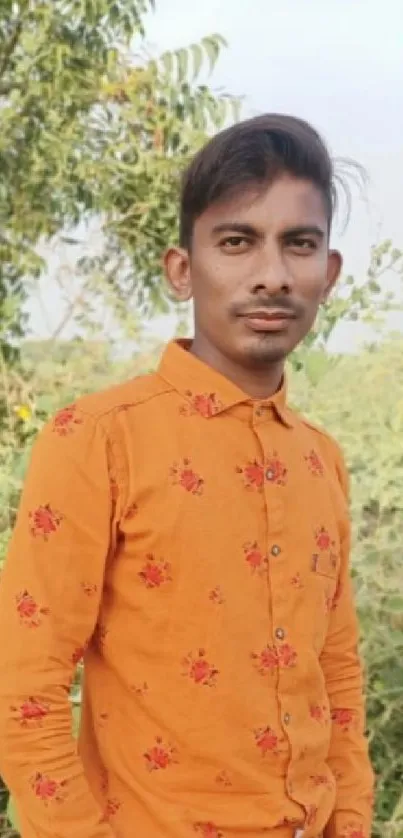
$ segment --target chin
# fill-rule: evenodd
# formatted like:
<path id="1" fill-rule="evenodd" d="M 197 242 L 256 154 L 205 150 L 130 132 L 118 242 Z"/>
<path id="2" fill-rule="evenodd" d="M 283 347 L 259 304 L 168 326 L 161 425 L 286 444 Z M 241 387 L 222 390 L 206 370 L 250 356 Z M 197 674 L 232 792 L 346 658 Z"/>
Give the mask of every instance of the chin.
<path id="1" fill-rule="evenodd" d="M 272 336 L 265 340 L 249 341 L 242 346 L 239 351 L 239 357 L 242 357 L 244 363 L 255 368 L 259 368 L 284 361 L 293 349 L 286 341 L 280 339 L 275 341 Z"/>

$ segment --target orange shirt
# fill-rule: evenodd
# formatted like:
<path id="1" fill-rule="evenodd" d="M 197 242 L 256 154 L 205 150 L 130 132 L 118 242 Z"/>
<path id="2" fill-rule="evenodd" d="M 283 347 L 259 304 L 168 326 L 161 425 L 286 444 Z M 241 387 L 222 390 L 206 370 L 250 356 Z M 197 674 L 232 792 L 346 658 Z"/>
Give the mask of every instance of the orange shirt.
<path id="1" fill-rule="evenodd" d="M 58 413 L 37 438 L 0 590 L 0 769 L 16 800 L 24 838 L 256 838 L 290 838 L 301 828 L 306 838 L 324 833 L 327 838 L 370 838 L 372 777 L 364 733 L 362 672 L 357 652 L 357 624 L 349 576 L 349 529 L 344 462 L 334 441 L 287 408 L 284 389 L 265 402 L 254 401 L 175 342 L 167 347 L 158 372 L 85 398 Z M 78 747 L 72 737 L 68 691 L 76 664 L 84 656 L 85 668 L 82 723 Z"/>

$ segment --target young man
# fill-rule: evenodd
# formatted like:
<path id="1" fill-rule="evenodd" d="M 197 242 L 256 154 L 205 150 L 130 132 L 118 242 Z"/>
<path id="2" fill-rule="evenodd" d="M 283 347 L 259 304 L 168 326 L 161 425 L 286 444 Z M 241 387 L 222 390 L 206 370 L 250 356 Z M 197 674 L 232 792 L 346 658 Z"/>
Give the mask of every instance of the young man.
<path id="1" fill-rule="evenodd" d="M 340 272 L 342 257 L 328 246 L 335 192 L 332 165 L 322 140 L 307 123 L 287 116 L 267 115 L 234 126 L 215 137 L 195 158 L 183 180 L 180 246 L 167 250 L 165 272 L 179 299 L 194 299 L 195 322 L 194 340 L 169 344 L 156 373 L 84 398 L 58 413 L 40 434 L 34 452 L 0 589 L 0 769 L 17 803 L 24 838 L 291 838 L 370 838 L 373 779 L 365 741 L 362 674 L 357 649 L 358 629 L 349 574 L 349 528 L 346 472 L 337 443 L 288 408 L 283 370 L 286 358 L 307 333 Z M 72 738 L 68 687 L 81 657 L 86 668 L 79 747 Z"/>

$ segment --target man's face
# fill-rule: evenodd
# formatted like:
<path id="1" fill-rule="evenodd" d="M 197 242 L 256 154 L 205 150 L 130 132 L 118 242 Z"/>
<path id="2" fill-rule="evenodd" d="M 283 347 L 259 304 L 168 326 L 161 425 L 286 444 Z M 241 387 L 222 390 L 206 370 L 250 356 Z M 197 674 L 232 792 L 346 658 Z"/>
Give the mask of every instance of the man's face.
<path id="1" fill-rule="evenodd" d="M 323 196 L 311 182 L 284 175 L 265 189 L 250 188 L 208 208 L 195 222 L 191 253 L 172 249 L 166 256 L 167 276 L 182 299 L 193 297 L 195 314 L 195 341 L 207 354 L 212 352 L 246 368 L 259 368 L 283 360 L 307 334 L 313 323 L 320 303 L 324 300 L 337 279 L 341 265 L 339 253 L 328 251 L 328 223 Z"/>

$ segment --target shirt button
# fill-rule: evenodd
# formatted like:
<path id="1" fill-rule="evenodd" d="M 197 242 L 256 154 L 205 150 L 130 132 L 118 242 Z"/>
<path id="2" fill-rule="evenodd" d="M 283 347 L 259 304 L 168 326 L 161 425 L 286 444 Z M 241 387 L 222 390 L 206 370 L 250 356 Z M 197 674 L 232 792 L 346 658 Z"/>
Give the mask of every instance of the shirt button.
<path id="1" fill-rule="evenodd" d="M 291 717 L 289 713 L 286 713 L 284 716 L 284 724 L 288 726 L 289 725 L 291 721 Z"/>
<path id="2" fill-rule="evenodd" d="M 271 554 L 276 557 L 280 555 L 281 551 L 281 548 L 277 545 L 273 545 L 271 549 Z"/>
<path id="3" fill-rule="evenodd" d="M 269 481 L 273 480 L 274 476 L 274 473 L 272 469 L 267 469 L 266 474 L 266 479 Z"/>
<path id="4" fill-rule="evenodd" d="M 277 628 L 275 632 L 275 635 L 278 640 L 283 640 L 285 637 L 285 631 L 281 628 Z"/>

